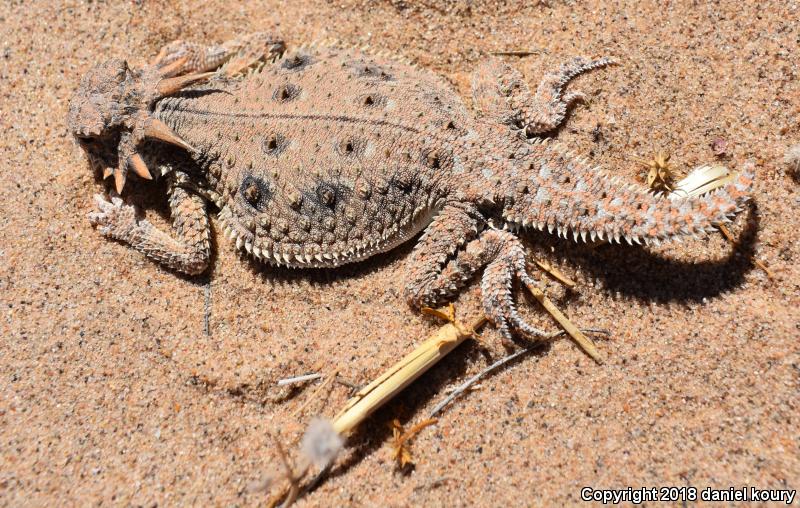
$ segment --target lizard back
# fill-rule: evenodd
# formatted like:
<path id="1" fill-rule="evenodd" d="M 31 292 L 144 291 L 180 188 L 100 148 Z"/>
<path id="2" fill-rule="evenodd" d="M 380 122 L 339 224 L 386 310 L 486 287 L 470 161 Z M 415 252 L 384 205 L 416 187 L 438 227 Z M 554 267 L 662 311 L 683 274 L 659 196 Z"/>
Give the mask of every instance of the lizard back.
<path id="1" fill-rule="evenodd" d="M 291 266 L 334 266 L 386 251 L 413 236 L 429 222 L 444 187 L 437 184 L 459 164 L 455 141 L 469 129 L 470 116 L 456 93 L 434 75 L 411 66 L 369 57 L 357 51 L 319 49 L 297 52 L 240 79 L 214 81 L 157 102 L 155 115 L 195 148 L 194 159 L 206 170 L 208 180 L 219 196 L 220 216 L 239 245 L 262 259 Z"/>

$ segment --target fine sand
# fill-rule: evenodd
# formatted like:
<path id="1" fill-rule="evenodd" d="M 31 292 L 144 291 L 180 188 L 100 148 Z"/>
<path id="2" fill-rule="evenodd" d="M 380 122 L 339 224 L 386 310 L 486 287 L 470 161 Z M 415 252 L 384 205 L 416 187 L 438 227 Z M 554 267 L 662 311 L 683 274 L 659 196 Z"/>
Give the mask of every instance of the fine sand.
<path id="1" fill-rule="evenodd" d="M 653 248 L 578 245 L 535 232 L 523 235 L 532 255 L 551 262 L 579 284 L 570 292 L 543 278 L 543 286 L 575 324 L 609 330 L 610 338 L 597 342 L 608 361 L 599 367 L 566 339 L 510 364 L 448 408 L 410 444 L 416 468 L 401 474 L 393 465 L 390 422 L 397 417 L 406 427 L 424 419 L 446 391 L 506 353 L 494 328 L 485 329 L 482 344 L 468 342 L 364 424 L 323 484 L 300 502 L 307 505 L 545 505 L 577 503 L 581 487 L 612 488 L 666 486 L 800 488 L 800 265 L 798 176 L 784 169 L 784 152 L 800 141 L 800 3 L 796 1 L 640 2 L 411 2 L 251 2 L 238 6 L 215 0 L 207 2 L 3 2 L 0 11 L 0 323 L 0 505 L 256 505 L 268 499 L 264 481 L 280 464 L 270 433 L 279 432 L 287 445 L 294 442 L 315 412 L 331 416 L 348 398 L 349 388 L 339 383 L 295 419 L 289 415 L 307 401 L 319 382 L 290 389 L 276 387 L 279 378 L 338 369 L 340 378 L 358 386 L 370 381 L 441 324 L 408 308 L 402 296 L 404 268 L 413 242 L 375 260 L 333 271 L 300 271 L 259 266 L 238 255 L 215 228 L 213 269 L 192 279 L 165 270 L 125 246 L 102 238 L 87 222 L 94 194 L 105 190 L 64 126 L 68 102 L 83 73 L 100 60 L 118 56 L 139 67 L 173 38 L 218 42 L 250 31 L 275 29 L 292 45 L 329 38 L 391 52 L 445 76 L 467 98 L 470 72 L 489 51 L 531 50 L 531 57 L 505 57 L 535 85 L 542 73 L 575 55 L 616 57 L 622 64 L 581 77 L 572 87 L 587 92 L 590 103 L 579 106 L 558 136 L 585 157 L 634 184 L 644 180 L 634 157 L 650 157 L 656 147 L 670 150 L 679 176 L 702 163 L 718 161 L 735 170 L 751 160 L 757 169 L 753 203 L 730 228 L 740 241 L 735 248 L 720 235 Z M 143 207 L 151 219 L 167 228 L 163 185 L 132 181 L 125 197 Z M 461 317 L 478 316 L 480 288 L 473 282 L 455 303 Z M 556 328 L 533 299 L 519 295 L 523 313 L 536 327 Z M 770 267 L 772 280 L 750 262 L 753 257 Z"/>

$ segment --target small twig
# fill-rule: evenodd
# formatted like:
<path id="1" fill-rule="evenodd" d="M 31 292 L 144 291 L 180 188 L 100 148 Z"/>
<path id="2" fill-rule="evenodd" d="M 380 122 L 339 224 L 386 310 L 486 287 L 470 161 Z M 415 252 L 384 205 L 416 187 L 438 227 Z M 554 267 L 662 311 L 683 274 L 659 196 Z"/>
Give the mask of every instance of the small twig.
<path id="1" fill-rule="evenodd" d="M 469 389 L 472 385 L 497 368 L 535 349 L 544 343 L 544 340 L 526 348 L 513 353 L 493 363 L 477 374 L 471 377 L 459 386 L 452 390 L 451 394 L 434 407 L 429 416 L 433 419 L 443 408 L 460 395 Z M 555 332 L 554 337 L 565 334 L 564 331 Z"/>
<path id="2" fill-rule="evenodd" d="M 530 292 L 572 338 L 578 345 L 587 354 L 599 364 L 603 364 L 603 357 L 592 341 L 580 331 L 549 299 L 541 290 L 532 285 L 526 284 L 526 286 Z"/>
<path id="3" fill-rule="evenodd" d="M 457 479 L 453 477 L 441 477 L 426 483 L 415 486 L 413 490 L 417 491 L 425 489 L 432 489 L 440 486 L 449 481 L 456 481 Z"/>
<path id="4" fill-rule="evenodd" d="M 506 364 L 523 355 L 536 349 L 548 341 L 556 338 L 567 333 L 563 330 L 559 330 L 541 338 L 534 343 L 525 348 L 515 352 L 493 363 L 474 376 L 470 378 L 453 390 L 451 394 L 434 407 L 430 414 L 431 418 L 435 417 L 443 408 L 460 395 L 469 390 L 472 385 L 494 370 Z M 609 333 L 605 330 L 595 329 L 587 329 L 586 332 L 603 333 Z"/>
<path id="5" fill-rule="evenodd" d="M 298 496 L 300 491 L 299 482 L 305 474 L 307 470 L 307 466 L 302 468 L 300 472 L 296 472 L 293 465 L 280 440 L 276 435 L 271 434 L 280 458 L 285 470 L 288 486 L 280 491 L 276 496 L 274 496 L 268 501 L 267 506 L 272 507 L 277 506 L 278 502 L 282 499 L 284 500 L 280 507 L 287 507 L 294 503 Z"/>
<path id="6" fill-rule="evenodd" d="M 282 386 L 304 382 L 319 379 L 323 377 L 323 375 L 319 373 L 313 373 L 311 374 L 303 375 L 279 380 L 277 383 L 278 386 Z"/>
<path id="7" fill-rule="evenodd" d="M 719 224 L 718 228 L 725 238 L 735 247 L 737 243 L 727 226 L 723 224 Z M 766 265 L 753 256 L 751 258 L 752 262 L 762 270 L 763 270 L 769 279 L 774 279 L 774 275 L 772 273 L 767 267 Z"/>
<path id="8" fill-rule="evenodd" d="M 538 53 L 538 51 L 526 50 L 511 50 L 509 51 L 503 51 L 489 52 L 489 55 L 496 56 L 514 56 L 521 57 L 533 55 Z"/>
<path id="9" fill-rule="evenodd" d="M 210 325 L 211 303 L 211 284 L 209 280 L 204 287 L 204 332 L 207 337 L 210 337 Z"/>
<path id="10" fill-rule="evenodd" d="M 360 389 L 362 387 L 359 385 L 357 385 L 346 380 L 337 378 L 336 381 L 337 383 L 356 391 Z"/>
<path id="11" fill-rule="evenodd" d="M 737 243 L 736 242 L 731 233 L 725 225 L 721 224 L 718 227 L 718 228 L 725 238 L 731 243 L 735 245 Z"/>
<path id="12" fill-rule="evenodd" d="M 476 391 L 481 389 L 484 387 L 480 383 L 476 383 L 468 388 L 469 391 Z M 456 386 L 445 388 L 444 393 L 449 395 L 459 388 Z"/>
<path id="13" fill-rule="evenodd" d="M 556 268 L 548 263 L 543 261 L 535 260 L 535 264 L 547 274 L 565 286 L 569 288 L 574 288 L 576 285 L 576 283 L 570 279 Z"/>

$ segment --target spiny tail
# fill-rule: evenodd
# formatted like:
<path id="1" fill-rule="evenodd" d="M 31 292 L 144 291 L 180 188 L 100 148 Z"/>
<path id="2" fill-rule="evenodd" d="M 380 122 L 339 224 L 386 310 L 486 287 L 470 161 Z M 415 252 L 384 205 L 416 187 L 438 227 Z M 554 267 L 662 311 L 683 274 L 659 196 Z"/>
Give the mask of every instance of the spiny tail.
<path id="1" fill-rule="evenodd" d="M 595 239 L 633 243 L 656 243 L 682 236 L 691 236 L 712 231 L 714 226 L 729 222 L 747 200 L 753 183 L 753 170 L 747 169 L 736 175 L 725 185 L 703 196 L 683 197 L 679 195 L 658 196 L 644 188 L 629 185 L 575 157 L 559 143 L 539 143 L 529 158 L 520 162 L 525 165 L 523 170 L 518 169 L 518 177 L 504 211 L 505 220 L 527 227 L 534 227 L 568 237 L 571 232 L 573 239 Z"/>

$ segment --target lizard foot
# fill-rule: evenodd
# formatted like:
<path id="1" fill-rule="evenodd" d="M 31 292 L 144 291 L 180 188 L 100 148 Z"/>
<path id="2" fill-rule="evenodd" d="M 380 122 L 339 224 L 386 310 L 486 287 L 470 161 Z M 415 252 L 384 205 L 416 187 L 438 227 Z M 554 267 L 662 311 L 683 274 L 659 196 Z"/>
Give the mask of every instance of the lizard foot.
<path id="1" fill-rule="evenodd" d="M 578 57 L 562 64 L 560 69 L 556 72 L 545 75 L 538 87 L 533 98 L 528 98 L 521 94 L 516 97 L 512 97 L 511 101 L 519 100 L 527 102 L 515 104 L 520 115 L 520 120 L 525 126 L 527 135 L 532 136 L 546 133 L 555 129 L 562 124 L 570 107 L 578 102 L 587 103 L 587 97 L 584 93 L 575 91 L 564 94 L 566 85 L 577 77 L 590 71 L 612 65 L 617 62 L 609 58 L 603 58 L 592 60 Z"/>
<path id="2" fill-rule="evenodd" d="M 127 204 L 118 196 L 111 196 L 110 202 L 99 194 L 94 196 L 97 207 L 97 211 L 88 214 L 89 221 L 104 236 L 123 240 L 127 239 L 131 232 L 138 224 L 135 207 Z"/>
<path id="3" fill-rule="evenodd" d="M 484 272 L 481 284 L 481 288 L 484 312 L 499 330 L 505 341 L 510 343 L 514 332 L 529 338 L 545 336 L 547 332 L 532 326 L 521 318 L 517 310 L 513 293 L 513 282 L 515 278 L 526 285 L 535 285 L 535 281 L 527 274 L 524 249 L 519 239 L 508 231 L 494 230 L 489 230 L 482 235 L 481 240 L 487 251 L 494 251 L 494 258 L 488 265 Z"/>
<path id="4" fill-rule="evenodd" d="M 151 64 L 164 76 L 172 76 L 191 73 L 214 71 L 224 66 L 225 70 L 224 75 L 232 76 L 252 66 L 260 61 L 265 61 L 282 54 L 285 49 L 285 43 L 278 37 L 265 32 L 256 32 L 221 44 L 208 46 L 182 40 L 176 40 L 164 46 Z"/>
<path id="5" fill-rule="evenodd" d="M 562 125 L 570 108 L 577 102 L 587 102 L 587 96 L 580 92 L 565 92 L 566 87 L 573 79 L 587 72 L 614 64 L 611 58 L 602 58 L 594 60 L 578 57 L 563 64 L 559 70 L 545 75 L 534 93 L 529 87 L 522 74 L 517 70 L 498 59 L 489 59 L 478 67 L 472 77 L 472 90 L 476 109 L 489 118 L 514 130 L 523 130 L 527 137 L 533 137 L 550 132 Z"/>

